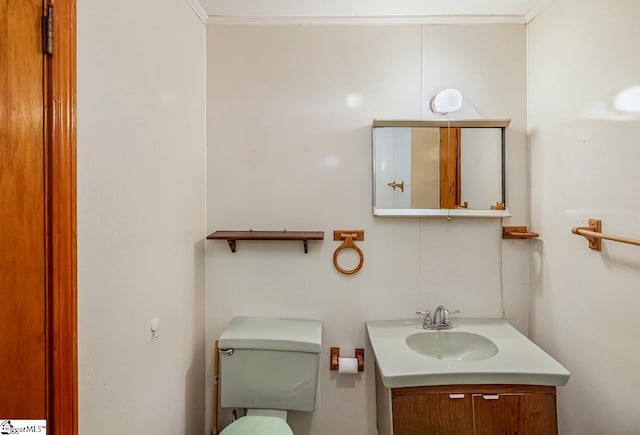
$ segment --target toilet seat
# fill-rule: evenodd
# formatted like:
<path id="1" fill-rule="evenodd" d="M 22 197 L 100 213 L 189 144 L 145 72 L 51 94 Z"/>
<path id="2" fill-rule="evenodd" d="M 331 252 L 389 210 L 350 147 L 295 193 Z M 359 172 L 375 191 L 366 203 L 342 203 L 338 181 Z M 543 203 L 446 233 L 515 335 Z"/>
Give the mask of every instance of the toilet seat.
<path id="1" fill-rule="evenodd" d="M 292 430 L 284 420 L 280 418 L 268 416 L 245 416 L 240 418 L 224 429 L 221 433 L 221 435 L 293 435 Z"/>

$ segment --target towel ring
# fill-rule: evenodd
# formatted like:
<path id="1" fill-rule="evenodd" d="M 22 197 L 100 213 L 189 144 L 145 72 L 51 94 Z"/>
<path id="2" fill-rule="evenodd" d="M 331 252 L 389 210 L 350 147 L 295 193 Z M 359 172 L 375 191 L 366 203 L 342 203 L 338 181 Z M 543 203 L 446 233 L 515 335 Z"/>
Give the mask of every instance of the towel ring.
<path id="1" fill-rule="evenodd" d="M 343 233 L 339 235 L 344 241 L 335 251 L 333 257 L 333 262 L 336 269 L 343 274 L 352 275 L 358 272 L 362 268 L 364 261 L 364 257 L 363 253 L 359 247 L 352 241 L 355 236 L 357 239 L 357 234 Z M 345 269 L 340 266 L 338 262 L 338 257 L 340 252 L 345 249 L 350 249 L 354 249 L 357 253 L 359 257 L 359 262 L 356 267 L 350 270 Z"/>

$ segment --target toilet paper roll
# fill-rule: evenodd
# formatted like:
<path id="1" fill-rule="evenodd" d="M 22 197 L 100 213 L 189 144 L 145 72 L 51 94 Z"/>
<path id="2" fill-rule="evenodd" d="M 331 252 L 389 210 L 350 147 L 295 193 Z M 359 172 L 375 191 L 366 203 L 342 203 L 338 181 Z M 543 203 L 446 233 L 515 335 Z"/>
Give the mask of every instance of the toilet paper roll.
<path id="1" fill-rule="evenodd" d="M 358 374 L 358 360 L 355 358 L 338 358 L 338 374 Z"/>

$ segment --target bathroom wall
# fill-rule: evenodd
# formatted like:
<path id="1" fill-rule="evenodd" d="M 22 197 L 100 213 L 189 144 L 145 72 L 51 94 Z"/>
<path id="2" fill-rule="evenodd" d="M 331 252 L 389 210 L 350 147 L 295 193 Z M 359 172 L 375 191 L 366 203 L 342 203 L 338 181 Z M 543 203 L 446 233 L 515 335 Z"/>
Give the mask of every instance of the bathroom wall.
<path id="1" fill-rule="evenodd" d="M 77 202 L 78 238 L 79 430 L 80 434 L 95 435 L 125 433 L 174 435 L 203 433 L 205 384 L 204 313 L 205 149 L 205 28 L 184 0 L 130 1 L 118 0 L 106 2 L 78 0 L 78 198 Z M 160 318 L 159 338 L 151 339 L 149 321 L 156 316 Z"/>
<path id="2" fill-rule="evenodd" d="M 301 242 L 238 242 L 236 254 L 222 241 L 207 241 L 207 389 L 213 384 L 211 358 L 213 342 L 233 315 L 249 315 L 315 318 L 325 322 L 317 408 L 314 414 L 293 413 L 289 419 L 296 435 L 337 433 L 376 434 L 372 354 L 367 343 L 364 321 L 378 319 L 413 318 L 417 309 L 442 303 L 469 316 L 501 317 L 503 304 L 508 319 L 525 332 L 528 324 L 528 270 L 527 241 L 502 241 L 500 219 L 382 218 L 372 216 L 371 124 L 373 119 L 413 119 L 432 116 L 425 105 L 438 90 L 453 86 L 459 88 L 468 100 L 466 110 L 487 118 L 512 118 L 508 133 L 507 204 L 515 216 L 504 223 L 526 224 L 528 203 L 526 148 L 526 42 L 524 25 L 307 26 L 208 26 L 207 34 L 207 230 L 324 230 L 324 242 L 309 242 L 309 253 L 305 255 Z M 331 239 L 333 229 L 365 229 L 364 268 L 355 276 L 340 275 L 332 266 L 332 254 L 339 244 Z M 327 369 L 330 346 L 340 346 L 346 356 L 356 347 L 367 347 L 366 373 L 355 377 L 338 377 Z M 352 267 L 354 257 L 342 254 L 343 267 Z M 501 283 L 505 300 L 501 303 Z"/>
<path id="3" fill-rule="evenodd" d="M 585 223 L 588 218 L 602 219 L 603 232 L 640 239 L 640 205 L 637 200 L 640 184 L 637 165 L 640 160 L 640 57 L 640 30 L 637 19 L 640 14 L 640 3 L 634 0 L 556 0 L 529 25 L 529 106 L 531 165 L 531 216 L 533 230 L 541 233 L 541 239 L 531 244 L 531 337 L 569 369 L 572 377 L 567 386 L 559 389 L 558 401 L 560 429 L 562 434 L 640 434 L 637 392 L 640 388 L 639 347 L 640 319 L 637 308 L 640 304 L 640 251 L 638 247 L 605 241 L 601 252 L 590 251 L 586 239 L 571 234 L 571 228 Z M 623 90 L 634 88 L 627 99 L 620 95 Z"/>

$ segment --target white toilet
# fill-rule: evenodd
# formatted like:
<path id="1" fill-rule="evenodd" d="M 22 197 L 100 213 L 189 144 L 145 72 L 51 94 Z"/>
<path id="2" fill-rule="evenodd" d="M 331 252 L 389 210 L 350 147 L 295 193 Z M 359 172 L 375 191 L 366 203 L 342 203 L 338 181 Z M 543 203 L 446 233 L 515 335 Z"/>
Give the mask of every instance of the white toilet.
<path id="1" fill-rule="evenodd" d="M 220 406 L 224 408 L 247 408 L 247 415 L 238 419 L 222 431 L 221 435 L 294 435 L 286 421 L 287 411 L 314 411 L 322 336 L 322 322 L 315 320 L 246 317 L 234 317 L 219 338 L 218 344 L 220 351 Z"/>

